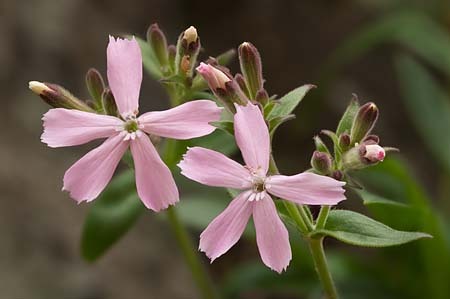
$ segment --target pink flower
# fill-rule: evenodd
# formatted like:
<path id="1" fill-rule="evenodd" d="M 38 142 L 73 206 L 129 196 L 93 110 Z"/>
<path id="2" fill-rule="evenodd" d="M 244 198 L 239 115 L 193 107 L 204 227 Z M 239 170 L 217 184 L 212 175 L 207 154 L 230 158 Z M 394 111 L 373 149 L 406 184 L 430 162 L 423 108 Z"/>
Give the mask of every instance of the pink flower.
<path id="1" fill-rule="evenodd" d="M 236 105 L 237 111 L 234 118 L 235 138 L 247 165 L 243 166 L 220 153 L 200 147 L 190 148 L 179 165 L 182 170 L 182 174 L 191 179 L 206 185 L 238 189 L 242 191 L 219 216 L 213 220 L 201 235 L 199 248 L 213 261 L 226 252 L 238 241 L 244 230 L 251 215 L 253 216 L 259 250 L 263 263 L 275 271 L 280 272 L 287 267 L 291 259 L 291 252 L 287 230 L 279 217 L 274 202 L 269 194 L 301 204 L 320 205 L 333 205 L 345 199 L 344 194 L 343 183 L 331 178 L 310 173 L 303 173 L 291 176 L 277 175 L 268 175 L 270 151 L 270 141 L 268 129 L 259 108 L 251 103 L 244 107 Z"/>
<path id="2" fill-rule="evenodd" d="M 149 112 L 137 117 L 140 88 L 142 77 L 142 59 L 139 46 L 135 39 L 129 40 L 110 37 L 107 49 L 107 73 L 109 84 L 115 99 L 121 117 L 116 117 L 60 108 L 50 110 L 43 116 L 44 128 L 41 140 L 51 147 L 59 147 L 80 145 L 99 138 L 107 138 L 105 142 L 80 159 L 65 173 L 63 190 L 69 191 L 72 198 L 79 202 L 93 200 L 99 195 L 111 179 L 118 163 L 129 147 L 134 160 L 137 192 L 146 207 L 157 212 L 179 201 L 179 194 L 170 170 L 162 161 L 146 133 L 159 136 L 177 139 L 188 139 L 210 134 L 215 128 L 208 123 L 219 120 L 221 111 L 214 102 L 207 100 L 192 101 L 165 111 Z"/>

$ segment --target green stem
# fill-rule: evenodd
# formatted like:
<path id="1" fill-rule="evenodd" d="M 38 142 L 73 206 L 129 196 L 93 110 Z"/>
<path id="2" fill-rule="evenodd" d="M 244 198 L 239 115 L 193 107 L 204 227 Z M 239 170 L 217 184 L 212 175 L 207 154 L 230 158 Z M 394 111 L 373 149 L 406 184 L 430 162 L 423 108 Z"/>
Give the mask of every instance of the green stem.
<path id="1" fill-rule="evenodd" d="M 185 261 L 191 272 L 194 280 L 201 294 L 201 299 L 214 299 L 219 297 L 214 288 L 211 280 L 197 252 L 198 252 L 191 239 L 186 229 L 180 220 L 175 207 L 172 206 L 167 209 L 167 214 L 170 225 L 174 235 L 183 254 Z M 177 142 L 174 140 L 168 139 L 165 146 L 164 159 L 169 169 L 173 170 L 177 162 Z"/>
<path id="2" fill-rule="evenodd" d="M 330 299 L 337 299 L 338 297 L 337 291 L 333 280 L 330 272 L 328 266 L 323 246 L 323 237 L 319 238 L 315 238 L 309 239 L 308 243 L 309 245 L 310 251 L 312 255 L 315 267 L 317 273 L 324 289 L 326 296 L 325 298 Z"/>
<path id="3" fill-rule="evenodd" d="M 178 243 L 181 249 L 186 262 L 191 271 L 194 280 L 200 292 L 203 299 L 212 299 L 217 298 L 217 294 L 212 286 L 212 283 L 198 255 L 187 231 L 181 222 L 176 211 L 175 207 L 171 206 L 171 207 L 167 209 L 167 214 L 171 228 Z"/>
<path id="4" fill-rule="evenodd" d="M 326 294 L 326 299 L 337 299 L 338 295 L 331 274 L 328 267 L 323 245 L 323 237 L 318 238 L 306 238 L 312 255 L 316 271 Z M 309 215 L 308 207 L 285 201 L 283 201 L 286 208 L 290 215 L 296 223 L 302 233 L 306 235 L 316 229 L 324 227 L 329 213 L 330 207 L 328 206 L 322 206 L 321 210 L 317 219 L 316 227 L 314 226 Z M 278 174 L 279 172 L 275 161 L 273 155 L 270 156 L 269 171 L 273 174 Z"/>
<path id="5" fill-rule="evenodd" d="M 331 208 L 330 206 L 322 206 L 320 210 L 319 214 L 316 221 L 315 229 L 322 229 L 324 228 Z"/>

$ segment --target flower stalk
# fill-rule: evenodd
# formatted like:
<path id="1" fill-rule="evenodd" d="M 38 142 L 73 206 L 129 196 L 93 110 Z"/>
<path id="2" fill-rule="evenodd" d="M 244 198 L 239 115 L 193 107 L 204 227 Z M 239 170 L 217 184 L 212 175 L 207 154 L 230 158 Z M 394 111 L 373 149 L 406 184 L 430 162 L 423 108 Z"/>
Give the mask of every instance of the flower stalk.
<path id="1" fill-rule="evenodd" d="M 338 294 L 331 273 L 328 266 L 323 246 L 323 241 L 324 237 L 312 238 L 305 237 L 312 256 L 316 271 L 322 284 L 327 299 L 338 299 Z M 331 208 L 330 206 L 322 206 L 316 221 L 316 225 L 313 224 L 308 215 L 308 207 L 301 205 L 297 205 L 287 201 L 283 201 L 286 209 L 298 227 L 303 236 L 307 236 L 312 231 L 324 228 Z M 279 173 L 274 157 L 270 155 L 269 171 L 274 174 Z"/>

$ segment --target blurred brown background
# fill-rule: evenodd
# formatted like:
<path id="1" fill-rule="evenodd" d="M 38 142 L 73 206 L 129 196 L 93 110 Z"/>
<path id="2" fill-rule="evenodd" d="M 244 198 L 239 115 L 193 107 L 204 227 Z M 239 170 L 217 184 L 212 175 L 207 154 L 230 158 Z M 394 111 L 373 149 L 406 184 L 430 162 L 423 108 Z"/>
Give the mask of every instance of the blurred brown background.
<path id="1" fill-rule="evenodd" d="M 41 117 L 49 108 L 27 89 L 28 81 L 35 80 L 59 83 L 82 98 L 87 96 L 83 77 L 89 67 L 95 67 L 105 73 L 105 51 L 109 34 L 131 33 L 143 37 L 149 25 L 157 21 L 173 44 L 180 32 L 192 24 L 197 28 L 206 51 L 202 58 L 216 54 L 249 40 L 259 48 L 263 59 L 267 90 L 272 94 L 283 94 L 304 83 L 319 83 L 318 69 L 340 42 L 362 25 L 376 18 L 384 9 L 374 9 L 374 1 L 270 1 L 266 0 L 226 1 L 193 1 L 135 0 L 121 1 L 53 0 L 31 1 L 1 0 L 0 6 L 0 87 L 2 91 L 0 161 L 0 298 L 11 299 L 43 298 L 108 299 L 131 298 L 196 298 L 196 291 L 168 229 L 149 212 L 127 236 L 95 265 L 84 263 L 79 254 L 79 236 L 88 204 L 77 205 L 61 190 L 63 172 L 91 146 L 53 150 L 40 143 Z M 431 182 L 435 165 L 431 165 L 426 152 L 411 126 L 398 98 L 391 62 L 384 47 L 371 53 L 370 58 L 359 60 L 340 73 L 340 79 L 320 97 L 313 96 L 321 89 L 310 92 L 297 112 L 297 119 L 281 128 L 275 140 L 275 153 L 287 174 L 307 168 L 313 147 L 312 136 L 324 128 L 334 128 L 352 93 L 357 93 L 363 101 L 374 100 L 380 106 L 381 116 L 377 132 L 383 136 L 383 145 L 399 146 L 422 177 Z M 141 95 L 142 111 L 167 108 L 166 97 L 158 84 L 145 76 Z M 226 263 L 233 255 L 224 257 L 216 264 Z M 238 70 L 235 63 L 231 70 Z"/>

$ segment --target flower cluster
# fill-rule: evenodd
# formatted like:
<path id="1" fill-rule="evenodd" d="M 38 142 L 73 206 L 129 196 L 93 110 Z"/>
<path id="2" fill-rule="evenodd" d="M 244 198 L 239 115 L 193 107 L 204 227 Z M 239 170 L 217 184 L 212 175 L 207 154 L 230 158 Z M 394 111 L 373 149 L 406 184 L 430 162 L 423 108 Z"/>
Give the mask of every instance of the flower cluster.
<path id="1" fill-rule="evenodd" d="M 290 176 L 278 174 L 272 151 L 271 138 L 280 124 L 292 118 L 292 111 L 312 85 L 305 85 L 293 91 L 288 104 L 269 96 L 265 88 L 260 54 L 251 43 L 245 42 L 238 49 L 241 72 L 233 76 L 221 61 L 229 54 L 197 63 L 200 46 L 197 30 L 192 26 L 180 34 L 177 45 L 167 45 L 166 37 L 155 23 L 148 29 L 146 45 L 154 60 L 150 72 L 160 79 L 171 97 L 172 108 L 164 111 L 156 111 L 139 114 L 139 102 L 143 63 L 141 46 L 135 38 L 127 39 L 110 37 L 107 49 L 107 86 L 99 72 L 93 69 L 87 73 L 86 82 L 93 101 L 82 101 L 57 84 L 30 81 L 29 88 L 53 107 L 44 115 L 42 141 L 51 147 L 73 146 L 87 143 L 96 139 L 106 139 L 101 145 L 89 152 L 69 168 L 64 176 L 63 187 L 76 202 L 91 201 L 100 195 L 112 178 L 119 163 L 129 149 L 133 161 L 137 194 L 147 208 L 159 212 L 179 202 L 179 192 L 171 170 L 158 155 L 158 137 L 180 140 L 187 140 L 207 135 L 219 128 L 233 135 L 244 160 L 243 165 L 218 152 L 198 146 L 188 148 L 178 165 L 183 176 L 205 185 L 233 189 L 236 195 L 222 213 L 217 216 L 201 234 L 199 248 L 213 261 L 225 253 L 239 240 L 251 217 L 255 226 L 258 249 L 263 263 L 275 271 L 281 272 L 287 268 L 292 256 L 287 228 L 280 217 L 277 202 L 284 203 L 305 228 L 300 231 L 313 234 L 322 225 L 321 221 L 314 222 L 312 214 L 302 220 L 296 213 L 301 213 L 308 204 L 322 206 L 325 221 L 330 207 L 345 199 L 343 187 L 350 178 L 348 173 L 383 161 L 386 151 L 392 149 L 379 146 L 379 137 L 371 133 L 378 116 L 378 110 L 373 102 L 360 106 L 357 101 L 352 101 L 336 131 L 321 131 L 333 141 L 333 151 L 329 149 L 319 136 L 314 137 L 316 149 L 311 159 L 312 168 L 305 172 Z M 208 87 L 217 102 L 200 97 Z"/>

